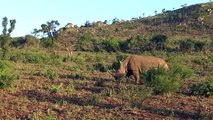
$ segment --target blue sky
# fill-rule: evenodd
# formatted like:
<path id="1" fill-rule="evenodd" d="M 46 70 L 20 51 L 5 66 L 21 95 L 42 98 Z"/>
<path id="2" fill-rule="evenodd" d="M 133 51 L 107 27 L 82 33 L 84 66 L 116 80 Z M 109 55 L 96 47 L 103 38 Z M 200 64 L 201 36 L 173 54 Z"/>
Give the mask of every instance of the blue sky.
<path id="1" fill-rule="evenodd" d="M 211 0 L 2 0 L 0 10 L 0 22 L 2 22 L 2 18 L 6 16 L 9 19 L 16 19 L 17 23 L 15 29 L 12 34 L 12 36 L 23 36 L 31 33 L 34 28 L 39 29 L 41 24 L 45 23 L 52 20 L 58 20 L 60 24 L 59 28 L 64 26 L 68 23 L 76 24 L 79 26 L 84 24 L 88 19 L 90 22 L 97 21 L 111 20 L 115 17 L 119 19 L 129 20 L 134 17 L 144 16 L 143 15 L 145 12 L 145 16 L 154 15 L 154 11 L 157 10 L 159 14 L 163 9 L 170 10 L 180 8 L 180 6 L 184 4 L 191 5 L 193 4 L 209 2 Z M 2 27 L 0 27 L 0 34 L 2 30 Z"/>

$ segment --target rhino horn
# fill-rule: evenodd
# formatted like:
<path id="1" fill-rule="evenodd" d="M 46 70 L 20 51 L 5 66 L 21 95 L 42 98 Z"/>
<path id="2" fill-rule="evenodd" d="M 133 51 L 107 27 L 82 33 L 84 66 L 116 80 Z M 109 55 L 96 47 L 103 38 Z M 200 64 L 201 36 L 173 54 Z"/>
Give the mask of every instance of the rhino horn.
<path id="1" fill-rule="evenodd" d="M 107 72 L 111 75 L 114 76 L 116 74 L 108 70 Z"/>

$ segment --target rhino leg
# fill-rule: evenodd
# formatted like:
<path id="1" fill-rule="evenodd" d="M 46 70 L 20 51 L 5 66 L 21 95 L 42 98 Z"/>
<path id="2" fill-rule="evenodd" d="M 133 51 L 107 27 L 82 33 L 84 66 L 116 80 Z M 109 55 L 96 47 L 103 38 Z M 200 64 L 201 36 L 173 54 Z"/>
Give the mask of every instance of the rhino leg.
<path id="1" fill-rule="evenodd" d="M 126 83 L 129 83 L 131 78 L 130 79 L 131 75 L 133 75 L 133 71 L 131 70 L 129 70 L 126 75 Z"/>
<path id="2" fill-rule="evenodd" d="M 139 71 L 135 70 L 134 69 L 133 73 L 135 80 L 136 84 L 139 84 L 140 79 L 139 75 Z"/>

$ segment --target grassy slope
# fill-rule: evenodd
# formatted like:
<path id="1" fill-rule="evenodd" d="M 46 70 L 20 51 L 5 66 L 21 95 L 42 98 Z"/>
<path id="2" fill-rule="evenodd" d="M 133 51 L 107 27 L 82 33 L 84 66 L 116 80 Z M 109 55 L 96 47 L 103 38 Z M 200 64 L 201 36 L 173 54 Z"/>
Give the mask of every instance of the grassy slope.
<path id="1" fill-rule="evenodd" d="M 212 76 L 213 57 L 209 55 L 204 55 L 201 53 L 167 53 L 161 52 L 145 53 L 159 56 L 168 60 L 170 64 L 175 63 L 175 62 L 194 69 L 195 73 L 194 77 L 184 82 L 185 84 L 179 92 L 164 96 L 160 95 L 152 95 L 150 90 L 143 85 L 137 86 L 131 83 L 122 82 L 119 88 L 115 83 L 111 76 L 106 72 L 101 72 L 95 69 L 93 65 L 101 63 L 109 67 L 115 59 L 117 55 L 108 53 L 75 52 L 71 58 L 67 58 L 67 53 L 63 51 L 57 51 L 55 58 L 58 58 L 54 60 L 50 57 L 54 54 L 45 50 L 41 50 L 25 48 L 26 49 L 14 49 L 10 55 L 13 56 L 13 63 L 15 68 L 14 72 L 18 74 L 19 78 L 12 89 L 6 90 L 0 90 L 0 97 L 1 101 L 0 112 L 1 110 L 0 118 L 5 119 L 16 119 L 20 118 L 25 119 L 29 118 L 38 119 L 52 118 L 63 119 L 83 118 L 88 119 L 111 119 L 115 118 L 122 119 L 154 118 L 183 119 L 194 119 L 198 117 L 202 118 L 206 116 L 213 116 L 212 98 L 197 97 L 184 94 L 191 83 L 201 81 L 208 77 Z M 47 59 L 38 63 L 34 63 L 27 61 L 23 55 L 27 54 L 25 53 L 35 55 L 44 55 Z M 199 59 L 206 59 L 209 63 L 201 61 Z"/>
<path id="2" fill-rule="evenodd" d="M 73 35 L 73 33 L 77 34 L 81 34 L 87 32 L 88 32 L 92 33 L 94 37 L 99 38 L 106 38 L 113 37 L 117 38 L 121 40 L 125 40 L 133 36 L 135 36 L 139 34 L 145 35 L 160 34 L 164 34 L 168 36 L 170 41 L 171 40 L 182 39 L 186 38 L 197 39 L 201 39 L 205 40 L 212 36 L 213 22 L 213 13 L 209 14 L 208 9 L 212 9 L 213 11 L 213 2 L 209 2 L 211 3 L 199 4 L 195 5 L 186 7 L 172 11 L 166 11 L 166 12 L 162 14 L 162 13 L 155 16 L 152 16 L 134 20 L 127 22 L 118 23 L 110 25 L 98 27 L 90 27 L 74 28 L 68 29 L 64 31 L 59 35 L 61 36 L 68 41 L 72 39 Z M 204 20 L 200 21 L 198 19 L 200 18 L 204 18 Z"/>
<path id="3" fill-rule="evenodd" d="M 190 84 L 199 82 L 213 76 L 213 58 L 211 54 L 204 54 L 200 52 L 184 53 L 168 53 L 156 51 L 151 53 L 147 52 L 143 54 L 159 56 L 167 60 L 169 64 L 176 63 L 186 66 L 194 70 L 195 74 L 191 79 L 184 81 L 184 87 L 179 91 L 169 95 L 152 95 L 151 90 L 142 85 L 136 87 L 134 84 L 122 82 L 119 88 L 108 73 L 95 70 L 94 65 L 100 63 L 109 66 L 116 58 L 117 54 L 113 53 L 109 53 L 75 52 L 71 58 L 67 58 L 67 53 L 64 51 L 56 51 L 56 53 L 52 53 L 51 50 L 24 48 L 22 49 L 13 49 L 10 57 L 14 66 L 14 72 L 18 75 L 18 79 L 12 88 L 8 90 L 0 90 L 0 119 L 49 119 L 53 118 L 62 119 L 112 119 L 116 118 L 121 119 L 142 119 L 146 118 L 161 119 L 193 119 L 209 117 L 213 117 L 213 103 L 212 98 L 207 98 L 187 95 L 188 88 Z M 150 17 L 132 22 L 116 24 L 103 27 L 80 28 L 78 29 L 64 31 L 63 35 L 67 35 L 66 40 L 72 39 L 69 35 L 74 33 L 78 34 L 82 32 L 89 31 L 93 33 L 95 37 L 116 37 L 122 40 L 138 34 L 164 33 L 168 35 L 170 40 L 180 39 L 186 37 L 195 37 L 207 40 L 210 34 L 208 27 L 199 28 L 198 26 L 189 30 L 187 29 L 191 24 L 183 25 L 183 21 L 174 23 L 168 22 L 162 22 L 158 23 L 158 21 L 163 21 L 167 18 L 166 14 L 153 17 Z M 38 64 L 30 61 L 25 58 L 25 54 L 40 55 L 48 60 L 39 60 Z M 209 26 L 212 22 L 212 15 L 207 17 L 205 25 Z M 196 23 L 196 17 L 188 19 Z M 195 9 L 207 9 L 199 6 Z M 212 8 L 212 3 L 206 5 Z M 186 8 L 187 11 L 192 8 Z"/>

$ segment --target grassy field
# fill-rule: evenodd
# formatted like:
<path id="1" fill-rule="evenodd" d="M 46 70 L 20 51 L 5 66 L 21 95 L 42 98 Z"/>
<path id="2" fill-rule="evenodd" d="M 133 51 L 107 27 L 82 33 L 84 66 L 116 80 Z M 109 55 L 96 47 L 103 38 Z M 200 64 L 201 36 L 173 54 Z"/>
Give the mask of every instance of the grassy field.
<path id="1" fill-rule="evenodd" d="M 86 26 L 71 28 L 61 28 L 53 40 L 50 36 L 39 39 L 31 35 L 27 35 L 24 37 L 11 38 L 8 36 L 1 35 L 0 64 L 0 119 L 9 120 L 56 120 L 79 119 L 89 119 L 93 120 L 106 119 L 164 119 L 213 119 L 213 53 L 213 41 L 212 30 L 213 26 L 212 22 L 213 14 L 206 10 L 213 9 L 213 2 L 206 3 L 188 6 L 172 11 L 168 11 L 144 18 L 140 17 L 135 19 L 101 26 L 97 25 Z M 165 59 L 169 66 L 169 71 L 148 71 L 141 74 L 142 80 L 139 85 L 135 84 L 133 79 L 127 83 L 123 78 L 118 85 L 117 82 L 107 71 L 112 69 L 117 65 L 118 61 L 123 59 L 132 54 L 156 56 Z M 146 79 L 145 75 L 157 73 L 159 76 L 151 78 L 152 83 Z M 73 51 L 73 55 L 69 56 L 67 50 Z"/>
<path id="2" fill-rule="evenodd" d="M 126 83 L 124 79 L 118 86 L 110 74 L 106 70 L 111 69 L 112 63 L 120 56 L 124 55 L 128 56 L 130 54 L 118 53 L 96 52 L 76 52 L 70 57 L 68 57 L 66 51 L 53 51 L 45 49 L 26 48 L 22 49 L 12 49 L 7 58 L 11 62 L 13 74 L 17 75 L 17 80 L 14 81 L 12 87 L 5 89 L 0 89 L 0 119 L 42 119 L 46 120 L 65 119 L 143 119 L 147 118 L 152 119 L 208 119 L 213 118 L 213 101 L 212 97 L 194 96 L 189 94 L 189 89 L 192 84 L 201 82 L 213 76 L 213 56 L 210 54 L 204 54 L 201 52 L 193 52 L 189 53 L 175 52 L 166 53 L 157 51 L 144 53 L 144 55 L 152 55 L 164 58 L 168 63 L 170 65 L 177 63 L 185 67 L 191 68 L 194 72 L 192 77 L 182 81 L 183 85 L 178 91 L 161 95 L 153 93 L 151 88 L 143 84 L 139 85 L 135 85 L 133 80 L 131 83 Z"/>

